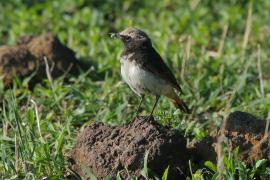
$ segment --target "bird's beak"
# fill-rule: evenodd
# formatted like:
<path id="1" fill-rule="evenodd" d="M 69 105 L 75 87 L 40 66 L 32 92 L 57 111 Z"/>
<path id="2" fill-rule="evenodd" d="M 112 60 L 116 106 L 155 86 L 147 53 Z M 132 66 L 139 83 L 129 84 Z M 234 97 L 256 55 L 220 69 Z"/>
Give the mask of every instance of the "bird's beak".
<path id="1" fill-rule="evenodd" d="M 123 39 L 124 36 L 119 33 L 111 33 L 109 34 L 111 38 Z"/>

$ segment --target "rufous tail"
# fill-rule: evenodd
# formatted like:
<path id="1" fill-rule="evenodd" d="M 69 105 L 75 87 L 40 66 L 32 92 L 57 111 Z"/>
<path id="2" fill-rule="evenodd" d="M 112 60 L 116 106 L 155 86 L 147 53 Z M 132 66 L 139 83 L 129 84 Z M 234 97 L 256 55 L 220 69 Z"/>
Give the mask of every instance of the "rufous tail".
<path id="1" fill-rule="evenodd" d="M 190 109 L 188 107 L 185 102 L 178 98 L 176 99 L 171 99 L 176 108 L 180 109 L 182 112 L 189 114 L 191 113 Z"/>

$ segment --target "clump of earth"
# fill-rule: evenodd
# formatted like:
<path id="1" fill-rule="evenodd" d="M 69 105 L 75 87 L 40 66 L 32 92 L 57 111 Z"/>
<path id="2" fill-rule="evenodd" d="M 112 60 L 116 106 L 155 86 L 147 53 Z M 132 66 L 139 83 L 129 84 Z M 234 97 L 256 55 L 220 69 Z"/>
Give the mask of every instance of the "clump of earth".
<path id="1" fill-rule="evenodd" d="M 239 151 L 238 159 L 244 162 L 248 165 L 252 164 L 256 161 L 261 159 L 265 159 L 270 160 L 270 141 L 269 132 L 265 134 L 265 129 L 267 125 L 266 120 L 261 120 L 250 114 L 245 112 L 236 111 L 232 113 L 228 116 L 227 121 L 225 128 L 225 131 L 220 130 L 216 130 L 212 132 L 209 136 L 205 137 L 202 141 L 196 142 L 190 147 L 193 153 L 196 158 L 197 162 L 202 162 L 210 160 L 216 164 L 217 158 L 218 144 L 221 136 L 223 135 L 226 138 L 223 138 L 223 142 L 225 142 L 228 150 L 232 150 L 238 147 Z"/>
<path id="2" fill-rule="evenodd" d="M 116 127 L 110 127 L 100 123 L 96 123 L 91 126 L 86 128 L 82 133 L 78 135 L 77 142 L 72 152 L 72 157 L 75 162 L 74 168 L 78 171 L 81 176 L 85 177 L 85 168 L 81 167 L 88 167 L 95 176 L 101 179 L 102 178 L 109 175 L 115 177 L 118 172 L 126 168 L 129 172 L 124 171 L 121 173 L 121 177 L 128 178 L 129 174 L 135 176 L 140 177 L 142 168 L 144 165 L 144 158 L 147 151 L 149 151 L 148 160 L 148 165 L 157 175 L 161 176 L 169 164 L 170 178 L 172 179 L 185 176 L 188 159 L 188 152 L 186 146 L 186 140 L 179 132 L 171 128 L 160 125 L 152 119 L 148 120 L 143 120 L 146 118 L 135 118 L 134 121 L 127 125 Z"/>
<path id="3" fill-rule="evenodd" d="M 158 124 L 153 118 L 150 120 L 145 120 L 145 118 L 135 118 L 130 124 L 117 127 L 112 127 L 99 123 L 95 123 L 85 129 L 78 135 L 76 144 L 72 150 L 73 168 L 76 171 L 83 177 L 87 177 L 86 171 L 89 170 L 92 174 L 101 179 L 107 176 L 116 177 L 117 173 L 121 171 L 121 176 L 125 178 L 132 176 L 141 177 L 141 171 L 144 165 L 144 158 L 147 150 L 149 152 L 148 161 L 148 168 L 152 171 L 152 176 L 156 173 L 160 178 L 169 164 L 169 175 L 168 179 L 180 179 L 186 177 L 189 173 L 188 159 L 199 164 L 209 160 L 216 164 L 217 159 L 218 143 L 221 134 L 225 136 L 225 141 L 229 149 L 239 147 L 239 159 L 247 164 L 251 164 L 255 161 L 261 159 L 270 159 L 270 141 L 269 136 L 264 134 L 266 121 L 260 120 L 250 114 L 238 111 L 230 114 L 227 120 L 224 133 L 218 130 L 213 133 L 202 140 L 194 143 L 187 147 L 186 139 L 177 131 L 169 127 Z"/>
<path id="4" fill-rule="evenodd" d="M 18 40 L 16 45 L 12 46 L 0 46 L 0 72 L 1 78 L 6 86 L 11 84 L 15 77 L 22 79 L 31 75 L 34 77 L 31 80 L 31 85 L 41 81 L 42 79 L 47 78 L 46 69 L 45 59 L 47 60 L 51 77 L 57 77 L 62 75 L 67 72 L 71 73 L 75 73 L 78 69 L 74 67 L 77 65 L 78 61 L 75 56 L 75 54 L 72 50 L 61 43 L 57 36 L 56 36 L 51 33 L 47 33 L 39 36 L 23 36 Z"/>

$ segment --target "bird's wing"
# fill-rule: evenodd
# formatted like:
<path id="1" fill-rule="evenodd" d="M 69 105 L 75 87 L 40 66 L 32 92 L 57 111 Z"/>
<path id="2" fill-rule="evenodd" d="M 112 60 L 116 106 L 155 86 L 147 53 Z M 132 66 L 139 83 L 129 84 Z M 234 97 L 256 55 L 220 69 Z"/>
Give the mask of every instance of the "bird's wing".
<path id="1" fill-rule="evenodd" d="M 148 59 L 145 61 L 144 62 L 144 68 L 145 68 L 149 71 L 167 81 L 171 84 L 172 84 L 174 88 L 176 88 L 180 92 L 183 94 L 182 90 L 173 74 L 166 64 L 164 62 L 161 57 L 156 51 L 153 47 L 151 54 L 150 52 L 146 58 Z"/>

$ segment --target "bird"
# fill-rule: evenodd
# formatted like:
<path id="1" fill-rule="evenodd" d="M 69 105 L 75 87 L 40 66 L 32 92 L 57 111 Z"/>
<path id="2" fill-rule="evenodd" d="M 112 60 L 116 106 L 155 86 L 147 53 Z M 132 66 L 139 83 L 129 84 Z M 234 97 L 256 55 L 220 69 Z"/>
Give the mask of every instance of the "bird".
<path id="1" fill-rule="evenodd" d="M 177 91 L 183 94 L 183 92 L 175 77 L 171 71 L 168 67 L 164 62 L 162 58 L 153 46 L 151 40 L 147 34 L 143 31 L 137 28 L 133 27 L 129 27 L 118 33 L 111 33 L 111 37 L 114 37 L 121 40 L 123 44 L 122 52 L 120 56 L 121 72 L 122 77 L 127 84 L 128 84 L 132 91 L 140 97 L 139 103 L 136 109 L 135 116 L 138 116 L 139 111 L 145 96 L 146 95 L 155 95 L 155 101 L 153 106 L 149 117 L 151 117 L 161 96 L 164 96 L 170 99 L 176 108 L 180 109 L 184 113 L 190 114 L 191 112 L 187 105 L 182 99 L 178 97 L 175 91 Z"/>

